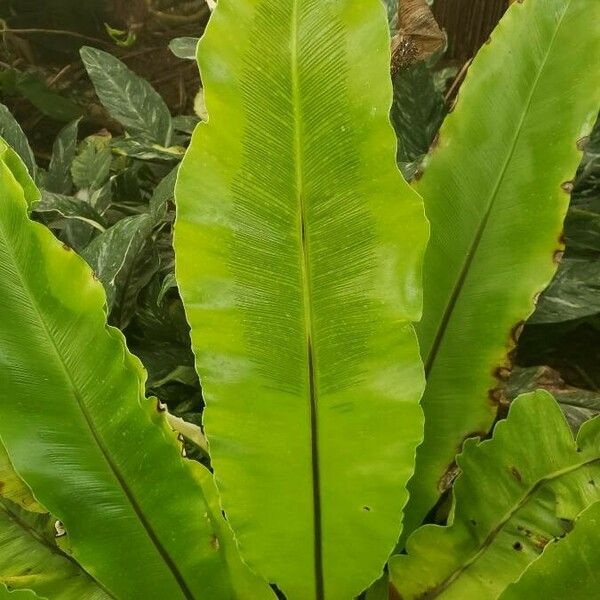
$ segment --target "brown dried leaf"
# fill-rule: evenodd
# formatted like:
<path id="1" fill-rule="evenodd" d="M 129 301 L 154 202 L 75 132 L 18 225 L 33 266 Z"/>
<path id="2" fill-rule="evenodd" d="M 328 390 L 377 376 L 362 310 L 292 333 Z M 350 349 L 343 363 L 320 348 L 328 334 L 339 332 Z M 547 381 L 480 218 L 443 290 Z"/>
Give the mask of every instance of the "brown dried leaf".
<path id="1" fill-rule="evenodd" d="M 445 45 L 446 39 L 444 32 L 440 29 L 426 0 L 400 0 L 398 12 L 398 31 L 392 42 L 392 70 L 396 71 L 416 62 L 426 60 Z"/>

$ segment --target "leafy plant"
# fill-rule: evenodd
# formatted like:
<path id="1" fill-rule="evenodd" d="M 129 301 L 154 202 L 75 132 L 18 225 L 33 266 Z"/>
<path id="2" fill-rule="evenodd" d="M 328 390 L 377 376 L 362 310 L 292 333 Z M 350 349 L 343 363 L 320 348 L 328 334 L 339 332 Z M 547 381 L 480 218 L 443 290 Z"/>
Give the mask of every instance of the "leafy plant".
<path id="1" fill-rule="evenodd" d="M 121 333 L 105 324 L 105 291 L 82 259 L 55 239 L 47 229 L 28 220 L 26 211 L 36 199 L 23 194 L 25 172 L 11 169 L 12 151 L 4 147 L 0 167 L 3 202 L 0 209 L 0 240 L 2 273 L 3 339 L 11 342 L 3 345 L 2 377 L 4 390 L 13 400 L 3 404 L 2 440 L 10 450 L 11 463 L 34 490 L 38 501 L 55 515 L 68 530 L 72 551 L 110 597 L 146 596 L 188 598 L 209 592 L 213 598 L 231 598 L 233 583 L 225 575 L 229 558 L 217 540 L 227 531 L 218 523 L 222 517 L 209 500 L 203 488 L 212 484 L 199 464 L 183 460 L 176 441 L 154 403 L 143 398 L 144 373 L 138 360 L 128 353 Z M 179 494 L 177 498 L 161 483 L 166 472 Z M 36 363 L 38 376 L 25 382 L 18 373 L 33 372 Z M 173 522 L 186 524 L 174 531 Z M 194 545 L 193 557 L 185 550 Z M 94 348 L 82 355 L 80 348 Z"/>
<path id="2" fill-rule="evenodd" d="M 397 537 L 415 450 L 423 434 L 418 399 L 422 391 L 422 371 L 411 323 L 420 315 L 420 265 L 427 232 L 421 201 L 402 180 L 394 164 L 394 139 L 388 116 L 390 94 L 388 37 L 378 0 L 362 0 L 291 9 L 287 4 L 269 2 L 270 20 L 262 20 L 267 6 L 247 1 L 219 6 L 198 49 L 209 123 L 197 129 L 178 176 L 176 237 L 177 275 L 193 337 L 193 345 L 207 405 L 204 420 L 223 505 L 248 563 L 292 598 L 351 598 L 376 579 Z"/>
<path id="3" fill-rule="evenodd" d="M 78 143 L 81 123 L 72 120 L 58 135 L 49 163 L 38 165 L 21 128 L 5 109 L 0 116 L 5 143 L 0 146 L 0 378 L 2 382 L 0 468 L 0 596 L 64 598 L 351 599 L 382 600 L 388 596 L 388 576 L 403 598 L 509 598 L 529 596 L 544 576 L 559 590 L 563 563 L 575 574 L 574 593 L 586 597 L 585 561 L 596 558 L 592 532 L 598 517 L 598 422 L 591 399 L 553 379 L 553 388 L 570 421 L 546 391 L 521 396 L 485 442 L 494 421 L 507 413 L 509 400 L 524 388 L 536 388 L 541 376 L 507 379 L 519 323 L 533 311 L 533 296 L 548 283 L 577 158 L 600 102 L 591 67 L 600 56 L 600 37 L 585 24 L 600 11 L 583 0 L 532 0 L 514 4 L 473 64 L 457 104 L 424 162 L 424 155 L 448 106 L 431 63 L 402 64 L 391 85 L 388 25 L 380 0 L 293 3 L 220 0 L 198 49 L 208 120 L 196 129 L 181 169 L 177 168 L 198 117 L 174 117 L 156 91 L 108 53 L 85 47 L 81 56 L 105 108 L 124 128 L 123 136 L 99 131 Z M 401 139 L 397 159 L 424 199 L 432 227 L 430 248 L 425 256 L 425 317 L 417 329 L 429 378 L 424 398 L 425 440 L 418 453 L 402 535 L 400 526 L 423 424 L 418 402 L 425 383 L 414 327 L 421 314 L 421 267 L 428 232 L 419 195 L 401 179 L 394 163 L 394 134 L 387 114 L 393 98 L 392 120 Z M 592 142 L 575 184 L 576 196 L 589 201 Z M 195 39 L 173 41 L 172 50 L 187 59 L 195 52 Z M 171 239 L 177 178 L 176 269 Z M 384 567 L 400 534 L 399 551 Z M 192 328 L 192 355 L 186 318 Z"/>
<path id="4" fill-rule="evenodd" d="M 468 439 L 457 459 L 461 474 L 455 485 L 450 521 L 447 527 L 428 525 L 421 528 L 408 540 L 407 555 L 394 556 L 390 566 L 393 581 L 402 597 L 408 600 L 418 598 L 498 598 L 544 550 L 548 544 L 566 536 L 581 513 L 600 498 L 600 452 L 600 419 L 596 418 L 583 425 L 575 441 L 568 425 L 557 404 L 548 393 L 542 391 L 519 397 L 511 407 L 508 419 L 498 424 L 492 439 L 479 444 L 473 439 Z"/>
<path id="5" fill-rule="evenodd" d="M 441 128 L 435 149 L 426 160 L 424 177 L 414 186 L 424 199 L 432 230 L 424 267 L 424 316 L 417 328 L 427 376 L 427 386 L 423 400 L 425 416 L 425 440 L 418 452 L 404 532 L 408 535 L 432 507 L 440 493 L 446 491 L 456 473 L 452 460 L 467 436 L 485 435 L 497 416 L 507 412 L 502 386 L 512 366 L 512 353 L 525 320 L 533 312 L 537 296 L 551 280 L 564 247 L 561 236 L 563 219 L 567 210 L 572 177 L 580 157 L 577 142 L 591 129 L 598 110 L 597 86 L 593 78 L 580 77 L 598 58 L 598 33 L 583 37 L 576 46 L 569 41 L 574 31 L 584 30 L 590 15 L 587 1 L 520 2 L 512 6 L 469 68 L 469 76 L 459 92 L 458 103 Z M 556 94 L 558 84 L 570 90 L 569 94 Z M 504 85 L 507 69 L 511 74 L 511 86 Z M 552 127 L 546 125 L 560 115 Z M 488 118 L 495 114 L 493 127 Z"/>

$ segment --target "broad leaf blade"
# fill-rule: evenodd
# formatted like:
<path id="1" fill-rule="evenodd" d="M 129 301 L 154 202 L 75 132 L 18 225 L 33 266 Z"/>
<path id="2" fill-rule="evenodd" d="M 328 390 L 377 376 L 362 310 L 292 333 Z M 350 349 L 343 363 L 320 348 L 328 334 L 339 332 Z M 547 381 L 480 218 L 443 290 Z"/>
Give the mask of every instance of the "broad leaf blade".
<path id="1" fill-rule="evenodd" d="M 544 598 L 544 600 L 588 600 L 594 596 L 600 588 L 600 573 L 596 567 L 600 562 L 600 544 L 598 544 L 598 532 L 600 528 L 600 502 L 596 502 L 582 514 L 575 524 L 575 528 L 568 537 L 556 544 L 549 545 L 542 556 L 526 571 L 519 581 L 508 587 L 498 600 L 521 600 L 525 598 Z"/>
<path id="2" fill-rule="evenodd" d="M 12 589 L 30 589 L 35 591 L 39 596 L 64 600 L 107 600 L 114 597 L 83 570 L 73 559 L 58 548 L 55 542 L 56 531 L 54 518 L 47 514 L 39 514 L 26 511 L 4 498 L 0 498 L 0 583 Z"/>
<path id="3" fill-rule="evenodd" d="M 498 424 L 492 440 L 478 444 L 470 439 L 458 459 L 462 472 L 454 487 L 454 501 L 450 526 L 427 525 L 417 530 L 408 540 L 407 554 L 393 557 L 390 564 L 392 579 L 403 599 L 434 598 L 453 600 L 476 598 L 495 599 L 535 561 L 550 542 L 568 536 L 574 520 L 592 504 L 600 500 L 600 417 L 588 422 L 581 430 L 575 441 L 558 405 L 547 392 L 540 391 L 519 397 L 513 404 L 507 420 Z"/>
<path id="4" fill-rule="evenodd" d="M 129 133 L 140 135 L 145 140 L 167 147 L 171 144 L 172 128 L 171 115 L 165 102 L 146 80 L 142 79 L 125 66 L 120 60 L 108 53 L 91 47 L 83 47 L 80 54 L 100 100 L 111 116 L 122 124 Z"/>
<path id="5" fill-rule="evenodd" d="M 212 475 L 207 469 L 201 468 L 202 473 L 200 477 L 207 502 L 213 525 L 217 532 L 221 551 L 227 566 L 232 588 L 235 593 L 235 600 L 275 600 L 276 596 L 262 578 L 250 571 L 240 558 L 235 538 L 228 524 L 223 517 L 219 495 Z"/>
<path id="6" fill-rule="evenodd" d="M 405 491 L 422 425 L 418 399 L 424 382 L 411 322 L 419 317 L 421 300 L 419 276 L 427 229 L 420 200 L 401 179 L 394 162 L 395 141 L 388 117 L 392 94 L 389 72 L 389 36 L 383 7 L 379 0 L 343 0 L 335 2 L 261 0 L 219 1 L 198 49 L 210 123 L 199 125 L 178 176 L 176 233 L 177 275 L 193 334 L 193 343 L 206 401 L 205 425 L 223 506 L 248 564 L 280 587 L 289 599 L 351 598 L 379 577 L 400 527 Z"/>
<path id="7" fill-rule="evenodd" d="M 123 329 L 129 322 L 134 312 L 138 296 L 143 287 L 148 283 L 159 268 L 159 259 L 154 244 L 153 234 L 156 224 L 154 217 L 148 214 L 139 214 L 122 219 L 110 228 L 96 237 L 81 253 L 104 286 L 107 296 L 107 305 L 110 321 Z"/>
<path id="8" fill-rule="evenodd" d="M 95 229 L 102 232 L 106 229 L 104 219 L 92 205 L 85 200 L 75 197 L 54 193 L 44 190 L 40 202 L 35 205 L 33 212 L 39 215 L 43 215 L 50 220 L 59 219 L 72 219 L 81 221 L 86 223 Z"/>
<path id="9" fill-rule="evenodd" d="M 422 405 L 426 414 L 425 440 L 418 452 L 405 533 L 414 529 L 433 505 L 449 479 L 445 475 L 466 437 L 487 433 L 504 399 L 497 389 L 510 366 L 509 352 L 513 349 L 522 322 L 533 312 L 535 296 L 546 286 L 557 268 L 552 255 L 561 247 L 562 222 L 569 202 L 569 185 L 581 157 L 576 142 L 590 130 L 597 114 L 600 90 L 594 68 L 600 61 L 600 29 L 588 24 L 600 20 L 600 3 L 583 0 L 531 0 L 513 5 L 472 64 L 454 112 L 447 118 L 417 189 L 424 198 L 433 234 L 426 254 L 424 280 L 424 318 L 417 328 L 429 380 Z"/>
<path id="10" fill-rule="evenodd" d="M 106 326 L 104 291 L 82 259 L 59 243 L 46 228 L 28 220 L 22 189 L 5 162 L 0 160 L 0 315 L 0 379 L 2 383 L 0 410 L 0 433 L 16 470 L 47 509 L 65 524 L 77 560 L 116 597 L 203 598 L 231 598 L 209 520 L 201 487 L 164 422 L 160 428 L 153 419 L 154 405 L 143 397 L 145 375 L 139 361 L 127 352 L 121 332 Z"/>

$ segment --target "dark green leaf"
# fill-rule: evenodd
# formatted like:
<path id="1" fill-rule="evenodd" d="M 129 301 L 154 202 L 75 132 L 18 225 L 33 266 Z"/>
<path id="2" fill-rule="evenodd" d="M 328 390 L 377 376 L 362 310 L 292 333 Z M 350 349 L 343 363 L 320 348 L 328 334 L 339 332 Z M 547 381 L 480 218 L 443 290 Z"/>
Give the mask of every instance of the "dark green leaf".
<path id="1" fill-rule="evenodd" d="M 105 225 L 103 217 L 97 212 L 95 208 L 85 201 L 76 197 L 68 196 L 43 190 L 41 200 L 34 208 L 34 212 L 38 214 L 49 213 L 54 213 L 61 218 L 68 219 L 76 219 L 85 222 L 100 231 L 105 231 Z"/>
<path id="2" fill-rule="evenodd" d="M 26 136 L 19 124 L 5 105 L 0 104 L 0 135 L 14 150 L 21 158 L 31 175 L 35 180 L 37 168 L 34 155 Z"/>
<path id="3" fill-rule="evenodd" d="M 396 29 L 398 12 L 398 4 L 399 0 L 382 0 L 386 8 L 388 16 L 388 20 L 390 25 L 390 30 L 395 33 Z"/>
<path id="4" fill-rule="evenodd" d="M 166 210 L 166 206 L 169 201 L 173 200 L 176 181 L 179 168 L 178 164 L 162 179 L 155 189 L 150 201 L 150 208 L 153 214 L 158 215 L 162 214 Z"/>
<path id="5" fill-rule="evenodd" d="M 173 118 L 173 126 L 175 130 L 191 135 L 196 126 L 201 120 L 198 116 L 192 115 L 181 115 Z"/>
<path id="6" fill-rule="evenodd" d="M 82 47 L 81 56 L 98 95 L 106 110 L 132 134 L 137 134 L 146 140 L 167 147 L 171 144 L 172 124 L 169 109 L 161 97 L 148 82 L 135 74 L 119 60 L 106 52 L 90 47 Z"/>
<path id="7" fill-rule="evenodd" d="M 155 221 L 151 215 L 141 214 L 122 219 L 109 229 L 95 238 L 82 254 L 104 286 L 107 297 L 107 304 L 111 322 L 122 328 L 127 325 L 133 314 L 139 292 L 150 280 L 159 267 L 158 257 L 152 243 L 152 235 Z"/>
<path id="8" fill-rule="evenodd" d="M 39 110 L 47 116 L 58 121 L 67 122 L 72 120 L 80 116 L 82 111 L 76 103 L 48 87 L 45 81 L 35 74 L 31 73 L 22 73 L 18 72 L 16 76 L 16 91 L 25 97 Z"/>
<path id="9" fill-rule="evenodd" d="M 538 389 L 545 389 L 551 393 L 559 403 L 573 430 L 577 431 L 583 422 L 600 413 L 600 392 L 586 390 L 566 385 L 558 372 L 546 366 L 519 368 L 514 369 L 507 384 L 506 393 L 509 400 L 516 398 L 519 394 L 526 392 L 532 392 Z"/>
<path id="10" fill-rule="evenodd" d="M 53 150 L 45 183 L 46 190 L 62 194 L 68 194 L 72 191 L 73 183 L 71 175 L 71 166 L 75 157 L 77 148 L 77 140 L 79 120 L 76 120 L 65 126 L 59 133 L 53 145 Z"/>
<path id="11" fill-rule="evenodd" d="M 568 255 L 572 256 L 576 253 L 585 255 L 591 253 L 600 253 L 600 213 L 572 206 L 569 211 L 565 224 L 565 233 Z M 590 256 L 591 259 L 597 259 L 599 256 Z M 600 192 L 598 197 L 600 200 Z"/>
<path id="12" fill-rule="evenodd" d="M 101 188 L 108 179 L 112 160 L 111 153 L 107 138 L 103 136 L 90 136 L 84 140 L 80 146 L 79 152 L 73 161 L 71 168 L 71 173 L 73 181 L 78 188 L 86 189 L 88 188 L 93 190 Z"/>
<path id="13" fill-rule="evenodd" d="M 419 63 L 399 70 L 394 74 L 394 100 L 391 112 L 391 118 L 398 137 L 398 161 L 406 177 L 411 179 L 416 170 L 415 166 L 427 152 L 439 128 L 446 113 L 446 105 L 442 95 L 436 88 L 433 75 L 425 63 Z"/>
<path id="14" fill-rule="evenodd" d="M 564 258 L 555 277 L 541 296 L 535 313 L 528 321 L 532 324 L 551 323 L 577 319 L 592 315 L 600 312 L 600 255 L 592 260 L 584 258 Z"/>

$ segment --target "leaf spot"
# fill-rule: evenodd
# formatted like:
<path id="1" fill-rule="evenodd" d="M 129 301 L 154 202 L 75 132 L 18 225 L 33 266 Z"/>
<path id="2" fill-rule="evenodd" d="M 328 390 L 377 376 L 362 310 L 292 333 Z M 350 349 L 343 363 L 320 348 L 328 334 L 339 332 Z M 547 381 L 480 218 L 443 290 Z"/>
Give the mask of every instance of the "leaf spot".
<path id="1" fill-rule="evenodd" d="M 511 466 L 510 471 L 514 478 L 520 483 L 522 482 L 522 476 L 520 472 L 515 466 Z"/>

